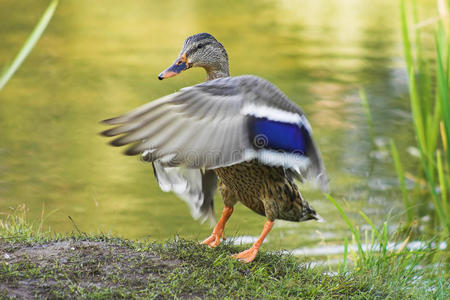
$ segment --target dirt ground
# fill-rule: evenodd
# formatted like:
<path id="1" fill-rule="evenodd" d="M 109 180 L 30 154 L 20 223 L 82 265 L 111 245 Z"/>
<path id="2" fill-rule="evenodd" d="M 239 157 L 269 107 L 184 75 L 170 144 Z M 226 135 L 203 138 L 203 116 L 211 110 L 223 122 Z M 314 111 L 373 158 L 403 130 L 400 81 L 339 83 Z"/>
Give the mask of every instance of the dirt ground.
<path id="1" fill-rule="evenodd" d="M 93 295 L 92 293 L 110 291 L 110 296 L 118 298 L 129 295 L 127 291 L 133 286 L 136 290 L 143 290 L 155 281 L 159 281 L 180 264 L 180 260 L 167 258 L 163 259 L 149 249 L 145 251 L 130 251 L 133 245 L 119 241 L 86 241 L 80 240 L 58 241 L 41 244 L 16 243 L 12 244 L 4 243 L 0 242 L 0 293 L 0 297 L 25 299 L 36 298 L 65 298 L 70 295 L 86 296 Z"/>

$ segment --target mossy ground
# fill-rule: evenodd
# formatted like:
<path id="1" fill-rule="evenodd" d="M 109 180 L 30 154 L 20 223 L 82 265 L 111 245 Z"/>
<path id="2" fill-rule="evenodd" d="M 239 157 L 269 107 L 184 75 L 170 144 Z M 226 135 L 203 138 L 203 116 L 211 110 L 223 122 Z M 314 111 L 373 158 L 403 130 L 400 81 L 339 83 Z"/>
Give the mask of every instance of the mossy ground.
<path id="1" fill-rule="evenodd" d="M 98 299 L 121 298 L 254 298 L 267 299 L 272 298 L 315 299 L 319 298 L 332 299 L 344 298 L 365 299 L 406 299 L 410 298 L 424 299 L 425 294 L 420 294 L 406 282 L 401 285 L 397 282 L 394 289 L 389 277 L 381 278 L 367 271 L 351 272 L 343 274 L 327 274 L 323 268 L 310 266 L 307 259 L 300 262 L 293 257 L 286 254 L 261 252 L 252 264 L 242 264 L 229 256 L 244 249 L 225 243 L 214 249 L 199 245 L 197 242 L 175 239 L 162 244 L 135 242 L 122 239 L 102 236 L 90 237 L 70 237 L 29 241 L 20 238 L 2 236 L 0 240 L 0 296 L 7 298 L 93 298 Z"/>
<path id="2" fill-rule="evenodd" d="M 241 299 L 392 299 L 449 299 L 449 284 L 445 264 L 431 268 L 423 268 L 424 261 L 429 255 L 424 251 L 417 253 L 404 250 L 402 254 L 396 253 L 374 255 L 347 271 L 331 272 L 327 267 L 310 264 L 315 260 L 305 257 L 300 259 L 283 252 L 269 252 L 262 250 L 251 264 L 243 264 L 230 256 L 245 249 L 225 241 L 213 250 L 196 242 L 176 238 L 163 243 L 144 241 L 134 241 L 103 235 L 88 235 L 80 232 L 69 235 L 56 235 L 49 232 L 41 232 L 42 224 L 38 226 L 27 223 L 24 209 L 0 219 L 0 298 L 10 298 L 29 299 L 33 298 L 70 299 L 76 298 L 87 299 L 135 298 L 166 299 L 176 298 Z"/>

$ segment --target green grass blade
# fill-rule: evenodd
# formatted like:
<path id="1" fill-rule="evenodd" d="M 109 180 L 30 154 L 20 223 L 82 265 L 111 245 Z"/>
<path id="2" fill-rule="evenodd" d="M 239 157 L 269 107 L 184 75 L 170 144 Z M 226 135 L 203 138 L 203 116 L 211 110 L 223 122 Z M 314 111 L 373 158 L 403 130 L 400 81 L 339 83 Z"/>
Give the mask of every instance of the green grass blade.
<path id="1" fill-rule="evenodd" d="M 348 249 L 348 241 L 347 237 L 345 237 L 344 242 L 344 249 L 343 260 L 341 265 L 339 269 L 341 274 L 344 274 L 342 273 L 346 272 L 347 267 Z"/>
<path id="2" fill-rule="evenodd" d="M 416 25 L 414 28 L 414 40 L 416 49 L 416 53 L 418 61 L 420 67 L 422 60 L 422 48 L 420 32 L 420 28 Z M 419 13 L 417 3 L 417 1 L 415 0 L 412 1 L 413 20 L 414 24 L 418 24 L 419 22 Z"/>
<path id="3" fill-rule="evenodd" d="M 447 199 L 447 184 L 444 173 L 442 160 L 440 151 L 437 151 L 437 165 L 438 171 L 439 183 L 441 191 L 441 205 L 445 219 L 449 222 L 448 210 Z"/>
<path id="4" fill-rule="evenodd" d="M 432 149 L 431 152 L 434 153 L 437 147 L 439 136 L 440 127 L 442 112 L 442 105 L 438 98 L 434 101 L 435 108 L 434 106 L 434 109 L 433 114 L 430 118 L 430 124 L 428 130 L 429 137 L 428 138 L 429 148 Z M 428 81 L 433 76 L 427 75 Z M 435 93 L 431 91 L 430 91 L 429 92 L 431 96 Z"/>
<path id="5" fill-rule="evenodd" d="M 48 7 L 35 27 L 31 34 L 28 38 L 19 52 L 11 64 L 0 76 L 0 91 L 10 79 L 26 58 L 30 53 L 46 28 L 52 17 L 59 1 L 60 0 L 52 0 Z"/>
<path id="6" fill-rule="evenodd" d="M 417 91 L 417 88 L 415 76 L 415 71 L 412 66 L 409 70 L 409 86 L 411 106 L 414 124 L 419 146 L 425 154 L 428 153 L 427 148 L 425 135 L 424 122 L 421 110 L 419 95 Z"/>
<path id="7" fill-rule="evenodd" d="M 404 174 L 401 162 L 399 156 L 397 148 L 394 141 L 391 139 L 390 147 L 396 171 L 401 190 L 403 200 L 406 211 L 407 220 L 410 225 L 413 219 L 413 213 L 412 208 L 410 204 L 409 198 L 406 187 Z"/>
<path id="8" fill-rule="evenodd" d="M 401 0 L 401 25 L 403 42 L 404 48 L 404 52 L 406 63 L 408 67 L 408 71 L 410 71 L 410 69 L 413 65 L 413 58 L 411 48 L 411 43 L 409 38 L 409 34 L 407 16 L 405 1 L 406 0 Z"/>
<path id="9" fill-rule="evenodd" d="M 415 64 L 418 88 L 419 97 L 422 110 L 421 111 L 422 114 L 427 123 L 425 128 L 430 128 L 429 124 L 432 119 L 426 118 L 431 115 L 430 112 L 432 109 L 432 105 L 433 101 L 429 101 L 431 93 L 431 83 L 429 80 L 430 78 L 427 73 L 428 69 L 427 60 L 423 58 L 422 53 L 421 32 L 421 28 L 418 26 L 413 26 L 414 38 L 414 42 Z M 412 8 L 413 25 L 419 24 L 419 12 L 416 0 L 411 0 Z M 413 48 L 412 44 L 410 48 Z"/>
<path id="10" fill-rule="evenodd" d="M 371 226 L 372 230 L 376 235 L 379 241 L 382 241 L 382 237 L 380 233 L 376 228 L 374 224 L 370 218 L 361 211 L 360 210 L 360 214 L 369 225 Z M 373 241 L 372 242 L 373 244 Z"/>
<path id="11" fill-rule="evenodd" d="M 55 213 L 60 211 L 60 209 L 56 208 L 58 209 L 54 209 L 44 216 L 41 217 L 41 220 L 38 228 L 38 232 L 42 232 L 42 230 L 45 220 L 49 218 L 49 217 Z"/>
<path id="12" fill-rule="evenodd" d="M 326 194 L 326 195 L 329 200 L 337 209 L 349 228 L 353 234 L 354 237 L 357 244 L 358 249 L 362 258 L 365 260 L 365 254 L 363 249 L 362 248 L 359 232 L 354 226 L 341 207 L 335 200 L 331 195 Z"/>
<path id="13" fill-rule="evenodd" d="M 432 166 L 430 166 L 428 162 L 422 149 L 419 143 L 419 150 L 421 158 L 421 161 L 424 168 L 425 176 L 427 180 L 430 192 L 432 196 L 431 199 L 435 207 L 435 209 L 437 213 L 441 224 L 444 226 L 447 226 L 448 223 L 444 216 L 440 201 L 439 196 L 436 190 L 435 185 L 434 177 L 430 174 L 435 171 L 434 170 Z M 443 232 L 442 232 L 445 239 L 448 235 L 449 231 L 447 227 L 443 228 Z"/>
<path id="14" fill-rule="evenodd" d="M 383 231 L 383 255 L 386 256 L 388 241 L 388 233 L 387 222 L 384 222 Z"/>
<path id="15" fill-rule="evenodd" d="M 448 142 L 450 139 L 450 111 L 449 96 L 448 92 L 449 84 L 447 76 L 447 72 L 445 71 L 444 64 L 448 52 L 446 39 L 443 33 L 445 31 L 441 21 L 439 28 L 439 32 L 435 33 L 436 48 L 437 54 L 437 62 L 436 75 L 438 95 L 440 102 L 442 106 L 442 118 L 444 123 L 445 133 Z M 450 164 L 450 151 L 447 151 L 447 160 Z"/>

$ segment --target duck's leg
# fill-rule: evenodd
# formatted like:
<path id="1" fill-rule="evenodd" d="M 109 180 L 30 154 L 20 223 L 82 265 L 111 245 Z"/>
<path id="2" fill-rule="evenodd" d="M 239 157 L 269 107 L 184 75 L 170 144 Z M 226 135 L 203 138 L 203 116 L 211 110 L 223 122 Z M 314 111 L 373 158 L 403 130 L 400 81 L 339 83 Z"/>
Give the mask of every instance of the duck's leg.
<path id="1" fill-rule="evenodd" d="M 212 234 L 206 239 L 202 242 L 202 244 L 206 244 L 210 246 L 211 247 L 215 247 L 219 245 L 220 243 L 220 237 L 224 238 L 224 228 L 226 223 L 231 215 L 233 211 L 233 207 L 229 206 L 225 206 L 223 210 L 222 215 L 220 219 L 213 230 Z"/>
<path id="2" fill-rule="evenodd" d="M 247 250 L 243 251 L 238 254 L 232 256 L 238 259 L 243 262 L 248 263 L 249 263 L 255 259 L 259 249 L 262 243 L 267 235 L 270 231 L 273 225 L 274 221 L 270 220 L 267 220 L 265 224 L 262 232 L 260 236 L 257 241 L 253 244 L 253 246 Z"/>

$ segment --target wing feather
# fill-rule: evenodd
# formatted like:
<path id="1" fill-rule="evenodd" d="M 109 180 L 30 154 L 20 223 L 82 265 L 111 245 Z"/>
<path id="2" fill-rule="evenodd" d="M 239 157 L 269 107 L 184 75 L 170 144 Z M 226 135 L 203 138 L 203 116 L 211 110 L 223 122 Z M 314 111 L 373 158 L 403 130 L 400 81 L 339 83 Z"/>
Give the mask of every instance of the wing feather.
<path id="1" fill-rule="evenodd" d="M 102 123 L 109 125 L 114 125 L 128 122 L 141 116 L 157 108 L 162 105 L 166 104 L 171 101 L 171 97 L 172 98 L 174 94 L 173 94 L 166 96 L 141 106 L 134 110 L 128 113 L 121 116 L 109 119 L 103 120 Z"/>
<path id="2" fill-rule="evenodd" d="M 264 107 L 262 116 L 257 116 L 264 119 L 264 113 L 269 114 L 265 117 L 270 119 L 272 113 L 281 123 L 286 116 L 286 123 L 291 123 L 295 120 L 301 120 L 298 125 L 307 127 L 308 133 L 304 140 L 308 141 L 305 156 L 310 162 L 299 166 L 280 163 L 278 158 L 273 162 L 289 169 L 297 178 L 318 179 L 324 189 L 328 183 L 324 166 L 303 111 L 270 82 L 255 76 L 246 75 L 235 77 L 221 78 L 183 89 L 175 93 L 146 104 L 122 116 L 103 121 L 104 123 L 117 126 L 102 133 L 107 136 L 119 136 L 110 143 L 115 146 L 132 144 L 126 154 L 135 155 L 151 149 L 146 155 L 150 161 L 160 160 L 161 166 L 181 166 L 200 169 L 213 169 L 242 162 L 246 159 L 259 159 L 258 149 L 251 143 L 248 122 L 251 112 L 248 107 Z"/>

